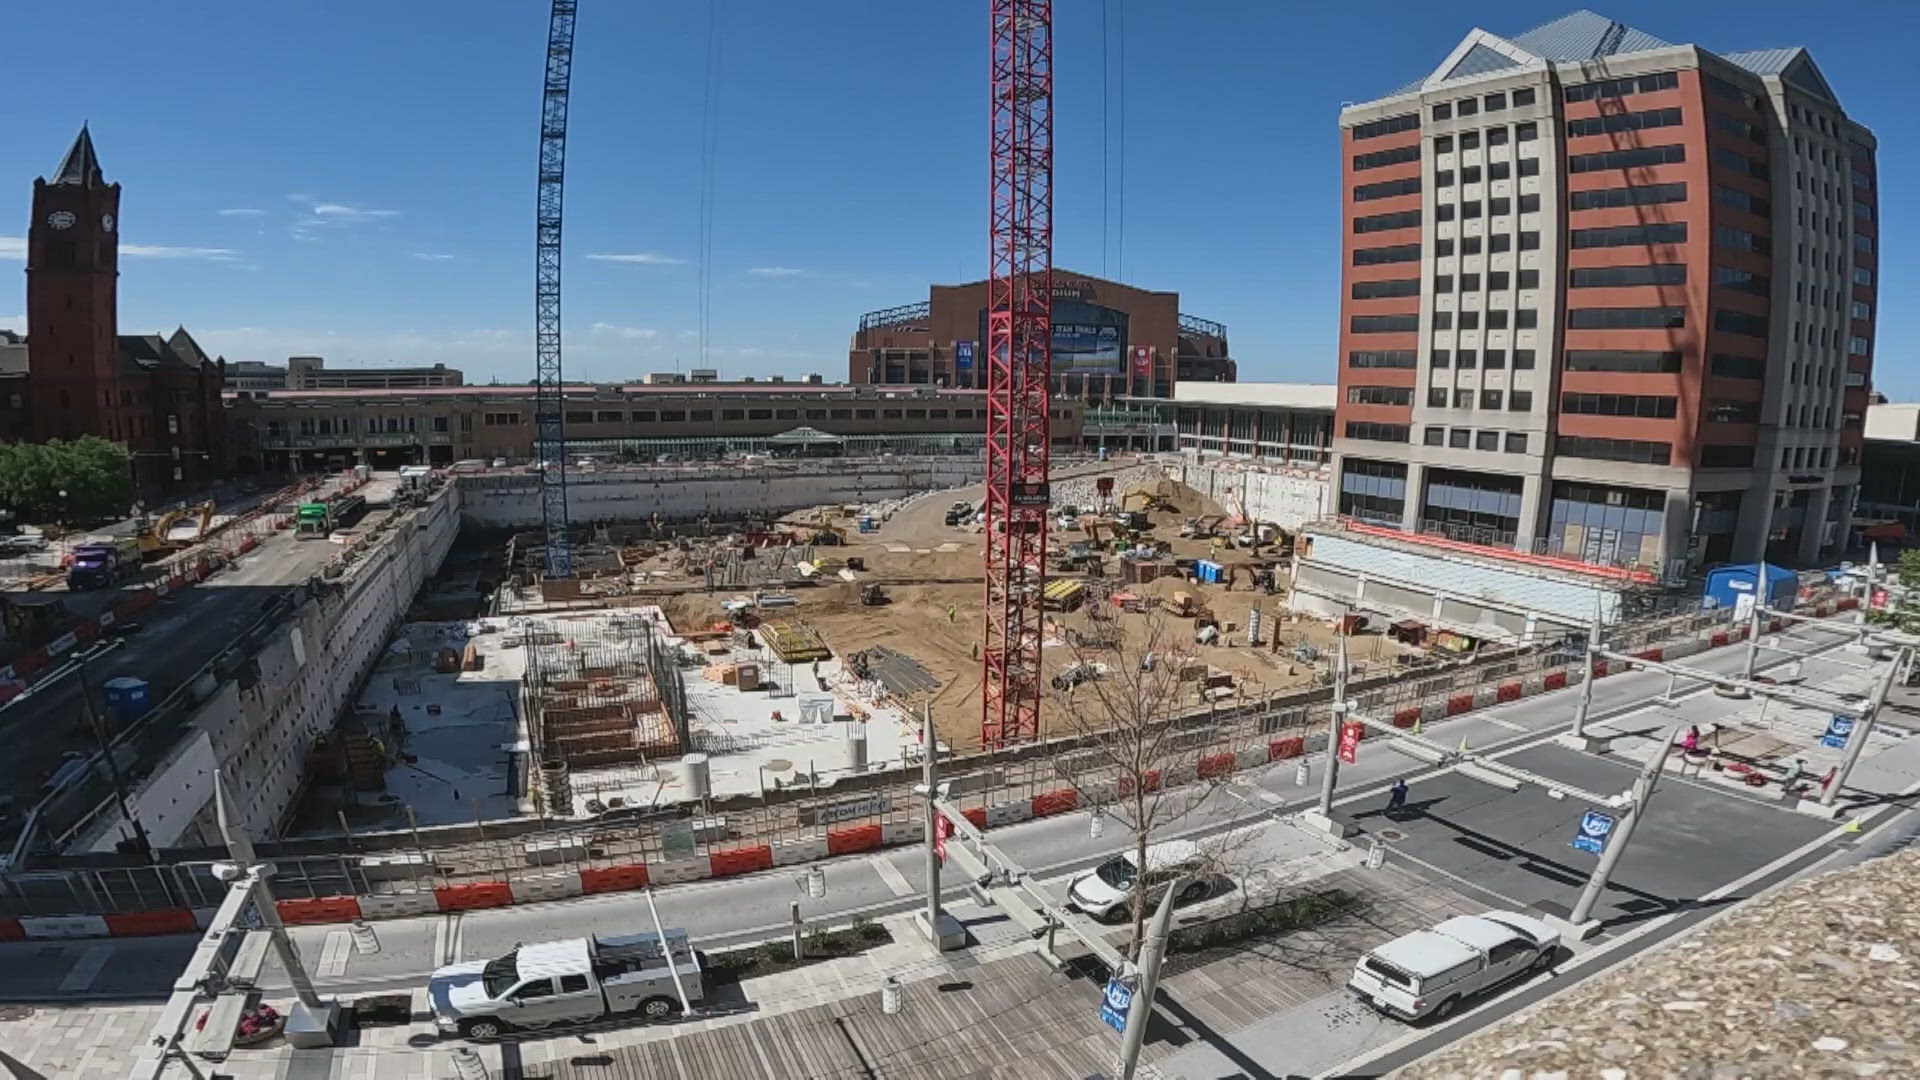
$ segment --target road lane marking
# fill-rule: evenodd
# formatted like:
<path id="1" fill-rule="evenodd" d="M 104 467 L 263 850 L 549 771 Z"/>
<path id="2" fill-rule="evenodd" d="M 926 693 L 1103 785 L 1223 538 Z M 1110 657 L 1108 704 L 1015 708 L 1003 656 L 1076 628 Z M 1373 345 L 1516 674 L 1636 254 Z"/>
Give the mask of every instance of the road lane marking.
<path id="1" fill-rule="evenodd" d="M 1480 718 L 1487 722 L 1514 731 L 1523 732 L 1532 730 L 1520 724 L 1489 715 Z"/>
<path id="2" fill-rule="evenodd" d="M 874 855 L 869 860 L 876 873 L 895 895 L 902 897 L 914 895 L 917 890 L 891 861 L 884 855 Z"/>
<path id="3" fill-rule="evenodd" d="M 336 978 L 344 974 L 348 958 L 352 951 L 351 932 L 346 930 L 336 930 L 328 932 L 323 945 L 318 972 L 322 978 Z"/>
<path id="4" fill-rule="evenodd" d="M 73 993 L 88 990 L 114 951 L 114 945 L 103 944 L 87 947 L 59 985 L 60 992 Z"/>
<path id="5" fill-rule="evenodd" d="M 448 958 L 451 942 L 451 932 L 454 916 L 449 914 L 440 917 L 435 924 L 433 954 L 435 967 L 444 966 L 451 962 Z"/>

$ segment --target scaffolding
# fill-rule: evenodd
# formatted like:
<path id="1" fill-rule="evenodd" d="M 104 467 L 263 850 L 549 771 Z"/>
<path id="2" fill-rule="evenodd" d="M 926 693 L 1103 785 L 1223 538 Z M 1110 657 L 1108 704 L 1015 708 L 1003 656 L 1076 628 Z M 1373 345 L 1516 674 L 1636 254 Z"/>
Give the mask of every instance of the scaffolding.
<path id="1" fill-rule="evenodd" d="M 633 613 L 552 632 L 527 632 L 529 659 L 524 685 L 532 753 L 550 787 L 554 778 L 581 769 L 644 765 L 648 760 L 679 755 L 692 747 L 690 711 L 677 649 L 651 618 Z M 558 792 L 548 790 L 548 805 L 559 806 Z"/>

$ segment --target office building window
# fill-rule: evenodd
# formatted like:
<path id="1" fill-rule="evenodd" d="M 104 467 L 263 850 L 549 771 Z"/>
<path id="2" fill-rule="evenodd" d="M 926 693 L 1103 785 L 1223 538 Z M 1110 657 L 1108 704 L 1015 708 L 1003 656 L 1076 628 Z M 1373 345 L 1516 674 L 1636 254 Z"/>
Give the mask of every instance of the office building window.
<path id="1" fill-rule="evenodd" d="M 1404 508 L 1406 467 L 1401 464 L 1350 458 L 1343 463 L 1340 487 L 1339 513 L 1362 520 L 1388 524 L 1400 524 Z"/>
<path id="2" fill-rule="evenodd" d="M 1449 392 L 1445 387 L 1429 387 L 1427 399 L 1427 406 L 1433 408 L 1447 408 L 1449 397 Z M 1428 428 L 1430 432 L 1435 429 Z"/>
<path id="3" fill-rule="evenodd" d="M 1423 431 L 1424 445 L 1438 447 L 1444 445 L 1446 437 L 1446 428 L 1442 426 L 1426 426 Z"/>
<path id="4" fill-rule="evenodd" d="M 1479 399 L 1479 407 L 1483 409 L 1494 410 L 1500 409 L 1503 401 L 1503 391 L 1496 389 L 1481 389 Z"/>
<path id="5" fill-rule="evenodd" d="M 1356 155 L 1352 158 L 1354 171 L 1359 171 L 1420 160 L 1421 156 L 1421 149 L 1418 143 L 1406 146 Z"/>
<path id="6" fill-rule="evenodd" d="M 1353 264 L 1357 266 L 1389 264 L 1393 263 L 1419 261 L 1421 254 L 1421 247 L 1418 243 L 1372 248 L 1355 249 L 1353 253 Z"/>
<path id="7" fill-rule="evenodd" d="M 1510 453 L 1523 453 L 1527 452 L 1528 438 L 1525 432 L 1507 432 L 1505 436 L 1504 451 Z"/>
<path id="8" fill-rule="evenodd" d="M 1618 287 L 1641 285 L 1676 285 L 1685 283 L 1687 267 L 1684 263 L 1633 266 L 1574 268 L 1569 273 L 1569 288 Z"/>
<path id="9" fill-rule="evenodd" d="M 1532 391 L 1516 390 L 1509 395 L 1508 407 L 1509 411 L 1522 412 L 1530 412 L 1532 408 Z"/>
<path id="10" fill-rule="evenodd" d="M 1677 399 L 1670 396 L 1575 393 L 1562 394 L 1561 411 L 1568 414 L 1645 418 L 1672 418 L 1676 415 Z"/>
<path id="11" fill-rule="evenodd" d="M 1421 221 L 1421 212 L 1417 209 L 1405 211 L 1354 218 L 1353 231 L 1358 234 L 1412 227 L 1418 227 Z"/>
<path id="12" fill-rule="evenodd" d="M 1352 386 L 1347 389 L 1346 399 L 1349 404 L 1366 405 L 1409 406 L 1412 401 L 1412 389 L 1408 387 L 1368 386 Z"/>
<path id="13" fill-rule="evenodd" d="M 1676 182 L 1570 192 L 1569 205 L 1572 210 L 1582 210 L 1671 203 L 1684 201 L 1687 196 L 1687 185 L 1683 182 Z"/>
<path id="14" fill-rule="evenodd" d="M 1716 309 L 1713 318 L 1714 330 L 1763 338 L 1768 336 L 1769 328 L 1769 321 L 1767 317 L 1724 309 Z"/>
<path id="15" fill-rule="evenodd" d="M 1411 369 L 1416 367 L 1416 353 L 1412 350 L 1388 350 L 1384 351 L 1353 351 L 1348 353 L 1348 367 L 1353 368 L 1380 368 Z"/>
<path id="16" fill-rule="evenodd" d="M 1345 428 L 1345 436 L 1350 439 L 1401 443 L 1409 442 L 1410 426 L 1354 421 L 1348 421 Z"/>
<path id="17" fill-rule="evenodd" d="M 1518 370 L 1530 370 L 1535 367 L 1536 353 L 1534 349 L 1514 349 L 1513 354 L 1513 369 Z"/>
<path id="18" fill-rule="evenodd" d="M 1645 111 L 1603 114 L 1597 117 L 1572 119 L 1567 124 L 1568 136 L 1584 136 L 1665 127 L 1679 126 L 1682 121 L 1681 110 L 1677 108 L 1663 108 Z"/>
<path id="19" fill-rule="evenodd" d="M 1417 129 L 1420 125 L 1420 119 L 1417 113 L 1413 113 L 1357 125 L 1352 130 L 1354 140 L 1365 140 L 1409 130 Z"/>
<path id="20" fill-rule="evenodd" d="M 1458 409 L 1471 409 L 1473 405 L 1473 391 L 1469 389 L 1456 389 L 1453 393 L 1453 408 Z"/>
<path id="21" fill-rule="evenodd" d="M 1565 355 L 1565 369 L 1571 371 L 1646 373 L 1676 373 L 1681 370 L 1682 354 L 1677 351 L 1590 350 L 1568 350 Z"/>
<path id="22" fill-rule="evenodd" d="M 1511 95 L 1512 103 L 1515 107 L 1534 105 L 1536 98 L 1536 91 L 1530 87 L 1513 90 Z"/>
<path id="23" fill-rule="evenodd" d="M 1434 368 L 1450 368 L 1451 356 L 1450 351 L 1446 349 L 1434 349 L 1430 351 L 1430 366 Z"/>
<path id="24" fill-rule="evenodd" d="M 1678 75 L 1672 71 L 1648 75 L 1613 79 L 1566 86 L 1563 92 L 1564 100 L 1572 102 L 1621 97 L 1678 88 Z"/>
<path id="25" fill-rule="evenodd" d="M 1556 440 L 1556 452 L 1563 456 L 1589 459 L 1660 465 L 1668 465 L 1671 460 L 1671 443 L 1663 442 L 1560 435 Z"/>
<path id="26" fill-rule="evenodd" d="M 1453 448 L 1465 449 L 1470 447 L 1471 429 L 1461 428 L 1453 428 L 1449 434 L 1449 445 Z"/>
<path id="27" fill-rule="evenodd" d="M 1496 451 L 1499 447 L 1500 432 L 1495 430 L 1482 430 L 1476 433 L 1476 449 L 1483 451 Z"/>
<path id="28" fill-rule="evenodd" d="M 1417 178 L 1407 178 L 1354 186 L 1353 197 L 1356 202 L 1370 201 L 1417 193 L 1421 190 L 1421 181 Z"/>
<path id="29" fill-rule="evenodd" d="M 1568 311 L 1568 326 L 1572 329 L 1664 329 L 1685 327 L 1685 309 L 1680 307 L 1650 307 L 1646 308 L 1606 308 L 1572 309 Z"/>
<path id="30" fill-rule="evenodd" d="M 1568 156 L 1568 173 L 1639 168 L 1665 164 L 1681 163 L 1685 161 L 1685 146 L 1680 144 L 1631 148 Z"/>
<path id="31" fill-rule="evenodd" d="M 1572 230 L 1570 240 L 1573 249 L 1627 246 L 1642 246 L 1683 243 L 1687 238 L 1687 224 L 1683 222 L 1641 224 Z"/>

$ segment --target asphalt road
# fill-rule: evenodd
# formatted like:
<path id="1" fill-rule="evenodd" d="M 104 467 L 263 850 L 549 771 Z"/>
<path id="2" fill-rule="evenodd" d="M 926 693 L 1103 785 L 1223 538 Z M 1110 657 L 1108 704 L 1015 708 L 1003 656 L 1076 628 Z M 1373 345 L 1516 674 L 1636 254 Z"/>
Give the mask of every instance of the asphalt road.
<path id="1" fill-rule="evenodd" d="M 41 798 L 43 784 L 69 752 L 92 753 L 99 745 L 85 723 L 84 685 L 95 709 L 112 724 L 100 686 L 108 680 L 128 675 L 149 682 L 149 700 L 157 704 L 237 640 L 280 595 L 312 578 L 341 548 L 325 541 L 299 541 L 286 531 L 266 535 L 259 546 L 204 583 L 166 597 L 137 620 L 143 628 L 100 659 L 57 678 L 49 676 L 0 709 L 0 742 L 9 752 L 0 756 L 0 798 L 12 798 L 15 815 L 0 827 L 0 851 L 9 850 L 27 810 Z"/>

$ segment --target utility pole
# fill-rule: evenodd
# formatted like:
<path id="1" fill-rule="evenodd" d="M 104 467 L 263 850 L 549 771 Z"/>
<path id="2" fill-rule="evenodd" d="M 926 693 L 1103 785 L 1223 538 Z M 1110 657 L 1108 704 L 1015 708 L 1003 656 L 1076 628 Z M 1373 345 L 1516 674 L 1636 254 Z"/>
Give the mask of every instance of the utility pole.
<path id="1" fill-rule="evenodd" d="M 1327 738 L 1327 756 L 1318 806 L 1318 813 L 1330 822 L 1339 766 L 1338 752 L 1347 708 L 1346 692 L 1348 668 L 1347 639 L 1345 632 L 1346 619 L 1344 613 L 1337 627 L 1337 659 L 1334 671 L 1334 691 L 1329 714 L 1329 726 Z"/>
<path id="2" fill-rule="evenodd" d="M 1688 723 L 1684 718 L 1664 731 L 1659 742 L 1654 746 L 1647 762 L 1633 782 L 1631 789 L 1631 802 L 1613 833 L 1608 838 L 1595 869 L 1583 889 L 1569 917 L 1569 924 L 1577 929 L 1588 921 L 1608 882 L 1614 868 L 1628 844 L 1637 823 L 1645 813 L 1672 744 L 1681 724 Z"/>
<path id="3" fill-rule="evenodd" d="M 1190 879 L 1191 875 L 1183 875 L 1169 886 L 1146 932 L 1139 959 L 1138 981 L 1129 1008 L 1116 1070 L 1119 1080 L 1133 1080 L 1153 1006 L 1159 973 L 1168 943 L 1174 898 Z"/>
<path id="4" fill-rule="evenodd" d="M 1875 687 L 1864 710 L 1849 735 L 1841 764 L 1819 799 L 1821 807 L 1830 807 L 1834 805 L 1841 789 L 1849 777 L 1861 754 L 1871 732 L 1879 710 L 1883 707 L 1897 673 L 1910 658 L 1912 649 L 1902 649 L 1894 655 Z"/>

